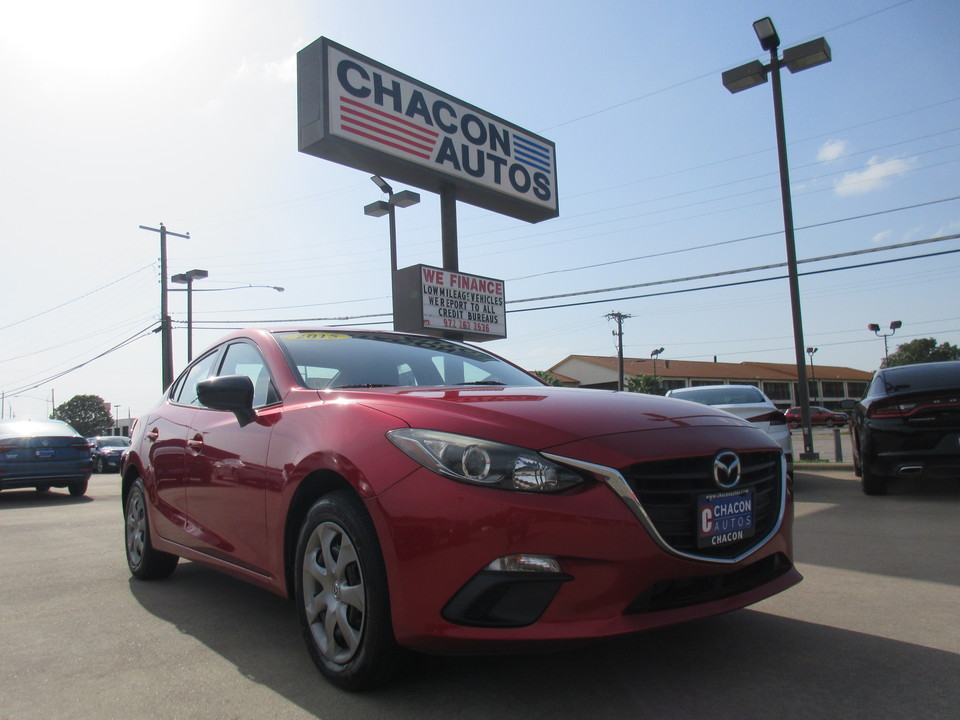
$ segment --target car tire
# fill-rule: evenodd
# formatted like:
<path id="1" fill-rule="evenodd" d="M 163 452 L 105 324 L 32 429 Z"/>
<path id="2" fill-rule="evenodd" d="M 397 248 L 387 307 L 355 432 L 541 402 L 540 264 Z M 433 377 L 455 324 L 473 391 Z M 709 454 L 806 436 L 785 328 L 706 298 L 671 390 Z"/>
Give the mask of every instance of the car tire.
<path id="1" fill-rule="evenodd" d="M 94 468 L 94 472 L 100 474 L 104 472 L 104 462 L 102 457 L 98 457 L 95 461 Z"/>
<path id="2" fill-rule="evenodd" d="M 868 471 L 866 467 L 861 464 L 861 484 L 863 493 L 870 496 L 879 496 L 887 493 L 888 485 L 887 479 Z"/>
<path id="3" fill-rule="evenodd" d="M 321 498 L 310 509 L 301 526 L 295 557 L 295 595 L 301 627 L 310 655 L 323 675 L 340 688 L 355 691 L 373 688 L 386 682 L 397 669 L 400 652 L 393 633 L 386 575 L 382 554 L 373 524 L 361 501 L 349 491 L 337 491 Z"/>
<path id="4" fill-rule="evenodd" d="M 142 580 L 152 580 L 165 578 L 173 573 L 179 561 L 178 556 L 156 550 L 152 544 L 146 504 L 146 494 L 141 480 L 137 479 L 130 489 L 124 506 L 125 524 L 125 543 L 128 568 L 133 576 Z"/>
<path id="5" fill-rule="evenodd" d="M 89 479 L 78 482 L 70 483 L 68 486 L 69 495 L 76 497 L 82 496 L 86 494 L 88 487 Z"/>

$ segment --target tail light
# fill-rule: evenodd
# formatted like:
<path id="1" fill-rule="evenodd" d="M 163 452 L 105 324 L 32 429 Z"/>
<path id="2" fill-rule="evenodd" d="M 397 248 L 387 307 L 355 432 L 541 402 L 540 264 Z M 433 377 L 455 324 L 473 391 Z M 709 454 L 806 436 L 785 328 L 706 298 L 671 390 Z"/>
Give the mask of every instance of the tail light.
<path id="1" fill-rule="evenodd" d="M 787 425 L 787 419 L 783 412 L 779 411 L 772 411 L 772 412 L 754 417 L 748 418 L 748 422 L 768 422 L 771 426 L 778 425 Z"/>
<path id="2" fill-rule="evenodd" d="M 960 397 L 956 396 L 943 398 L 912 401 L 891 401 L 874 403 L 867 410 L 867 418 L 899 418 L 906 419 L 924 412 L 941 412 L 953 410 L 960 406 Z"/>

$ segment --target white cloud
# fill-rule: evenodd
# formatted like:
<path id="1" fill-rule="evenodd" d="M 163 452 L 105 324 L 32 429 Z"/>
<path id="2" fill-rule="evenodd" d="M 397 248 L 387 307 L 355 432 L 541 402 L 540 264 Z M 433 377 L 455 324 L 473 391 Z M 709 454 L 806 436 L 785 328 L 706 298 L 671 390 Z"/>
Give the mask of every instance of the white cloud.
<path id="1" fill-rule="evenodd" d="M 893 230 L 886 230 L 875 234 L 872 239 L 873 242 L 877 244 L 884 242 L 893 235 Z"/>
<path id="2" fill-rule="evenodd" d="M 886 187 L 889 183 L 889 178 L 906 173 L 917 166 L 917 158 L 896 158 L 884 161 L 875 156 L 870 158 L 865 169 L 861 171 L 848 172 L 835 182 L 834 190 L 838 196 L 862 195 Z"/>
<path id="3" fill-rule="evenodd" d="M 848 146 L 847 141 L 837 140 L 831 140 L 824 144 L 820 149 L 817 157 L 818 161 L 825 162 L 833 161 L 846 154 Z"/>

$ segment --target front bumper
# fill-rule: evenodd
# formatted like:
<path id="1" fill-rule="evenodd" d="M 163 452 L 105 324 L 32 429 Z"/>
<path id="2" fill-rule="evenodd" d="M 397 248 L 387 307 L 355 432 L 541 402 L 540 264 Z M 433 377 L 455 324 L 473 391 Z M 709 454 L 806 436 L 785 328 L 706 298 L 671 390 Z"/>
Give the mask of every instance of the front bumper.
<path id="1" fill-rule="evenodd" d="M 399 644 L 418 650 L 440 652 L 467 652 L 529 649 L 622 635 L 726 612 L 749 605 L 788 588 L 802 580 L 792 563 L 792 505 L 788 496 L 776 527 L 750 551 L 712 561 L 666 550 L 661 538 L 655 538 L 624 499 L 598 478 L 560 495 L 536 495 L 474 487 L 442 478 L 424 468 L 368 503 L 380 536 L 392 538 L 382 543 L 390 586 L 394 630 Z M 548 556 L 557 559 L 563 573 L 535 577 L 484 570 L 493 559 L 519 553 Z"/>

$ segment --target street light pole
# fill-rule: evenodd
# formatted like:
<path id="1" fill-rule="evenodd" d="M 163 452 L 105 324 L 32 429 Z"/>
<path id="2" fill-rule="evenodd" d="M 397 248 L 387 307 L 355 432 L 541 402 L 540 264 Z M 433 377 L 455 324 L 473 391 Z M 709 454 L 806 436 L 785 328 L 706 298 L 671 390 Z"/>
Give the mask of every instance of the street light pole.
<path id="1" fill-rule="evenodd" d="M 902 322 L 898 320 L 890 323 L 889 328 L 892 332 L 888 333 L 880 333 L 880 328 L 878 324 L 869 324 L 868 329 L 874 332 L 878 336 L 883 337 L 884 341 L 885 355 L 885 364 L 888 357 L 888 343 L 887 338 L 895 334 L 896 330 L 902 327 Z"/>
<path id="2" fill-rule="evenodd" d="M 664 350 L 663 346 L 650 352 L 654 362 L 654 370 L 653 374 L 654 380 L 654 389 L 657 390 L 659 389 L 658 385 L 657 376 L 657 360 L 660 355 Z"/>
<path id="3" fill-rule="evenodd" d="M 754 22 L 754 29 L 762 48 L 770 52 L 770 61 L 767 67 L 755 61 L 723 73 L 723 84 L 733 94 L 767 81 L 768 73 L 772 78 L 772 85 L 781 192 L 794 339 L 795 359 L 798 378 L 798 399 L 800 407 L 804 449 L 801 459 L 818 459 L 814 451 L 809 406 L 809 391 L 807 380 L 799 285 L 785 133 L 780 74 L 780 69 L 783 64 L 793 73 L 830 61 L 830 50 L 825 40 L 821 38 L 785 50 L 782 62 L 778 53 L 780 40 L 769 17 Z"/>
<path id="4" fill-rule="evenodd" d="M 187 300 L 187 362 L 192 361 L 192 300 L 193 280 L 207 278 L 209 274 L 208 271 L 200 269 L 193 269 L 184 273 L 178 274 L 171 277 L 171 281 L 180 284 L 186 284 Z"/>

